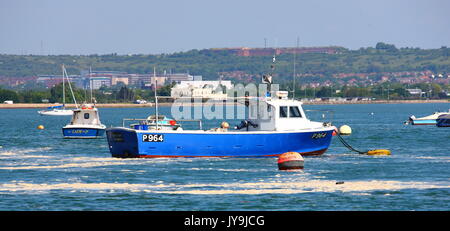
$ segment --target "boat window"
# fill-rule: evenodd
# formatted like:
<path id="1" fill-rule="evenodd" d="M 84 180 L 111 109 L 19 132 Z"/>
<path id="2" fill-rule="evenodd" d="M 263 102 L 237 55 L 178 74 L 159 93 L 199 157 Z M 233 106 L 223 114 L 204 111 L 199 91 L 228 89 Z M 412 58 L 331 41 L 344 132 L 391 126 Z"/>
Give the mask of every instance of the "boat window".
<path id="1" fill-rule="evenodd" d="M 298 107 L 296 106 L 290 106 L 289 109 L 289 117 L 297 118 L 302 117 Z"/>
<path id="2" fill-rule="evenodd" d="M 280 118 L 287 118 L 288 113 L 287 113 L 288 111 L 287 106 L 280 106 Z"/>
<path id="3" fill-rule="evenodd" d="M 84 119 L 89 119 L 89 113 L 84 113 Z"/>

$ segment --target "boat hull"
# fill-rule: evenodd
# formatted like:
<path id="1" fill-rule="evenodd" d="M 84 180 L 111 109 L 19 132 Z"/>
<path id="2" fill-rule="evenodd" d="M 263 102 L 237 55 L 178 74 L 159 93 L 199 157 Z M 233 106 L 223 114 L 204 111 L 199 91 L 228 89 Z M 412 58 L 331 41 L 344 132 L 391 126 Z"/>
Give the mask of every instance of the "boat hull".
<path id="1" fill-rule="evenodd" d="M 62 128 L 64 138 L 73 139 L 91 139 L 98 138 L 103 136 L 105 132 L 105 129 L 99 128 L 73 127 L 69 127 L 71 128 Z"/>
<path id="2" fill-rule="evenodd" d="M 412 120 L 411 123 L 413 125 L 436 125 L 436 120 L 434 119 L 430 119 L 428 120 Z"/>
<path id="3" fill-rule="evenodd" d="M 53 110 L 49 111 L 39 111 L 37 112 L 41 115 L 56 116 L 69 116 L 73 115 L 73 110 Z"/>
<path id="4" fill-rule="evenodd" d="M 450 127 L 450 117 L 448 118 L 438 118 L 437 121 L 436 126 L 439 127 Z"/>
<path id="5" fill-rule="evenodd" d="M 297 152 L 304 156 L 313 155 L 321 155 L 327 150 L 330 144 L 334 127 L 312 131 L 290 132 L 185 132 L 138 130 L 123 128 L 108 128 L 106 131 L 110 151 L 113 157 L 127 158 L 128 157 L 143 158 L 166 157 L 270 157 L 277 156 L 286 152 Z"/>

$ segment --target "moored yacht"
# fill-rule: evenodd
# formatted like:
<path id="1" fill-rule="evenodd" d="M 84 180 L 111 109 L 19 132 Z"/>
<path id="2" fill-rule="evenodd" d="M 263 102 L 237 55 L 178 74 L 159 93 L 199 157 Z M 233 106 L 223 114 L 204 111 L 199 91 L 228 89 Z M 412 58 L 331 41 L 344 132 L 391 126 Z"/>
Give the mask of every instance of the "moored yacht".
<path id="1" fill-rule="evenodd" d="M 98 110 L 95 105 L 89 104 L 84 104 L 78 109 L 73 110 L 73 114 L 70 123 L 62 128 L 64 138 L 98 138 L 104 135 L 106 126 L 101 124 L 99 116 Z"/>

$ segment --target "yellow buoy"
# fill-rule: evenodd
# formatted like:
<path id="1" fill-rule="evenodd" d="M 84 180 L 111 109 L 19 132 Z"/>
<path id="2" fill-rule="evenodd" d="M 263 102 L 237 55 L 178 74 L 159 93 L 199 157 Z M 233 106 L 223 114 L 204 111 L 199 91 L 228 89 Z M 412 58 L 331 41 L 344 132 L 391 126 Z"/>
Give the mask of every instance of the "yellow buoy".
<path id="1" fill-rule="evenodd" d="M 351 127 L 347 125 L 344 125 L 339 128 L 339 133 L 342 135 L 349 135 L 353 132 L 352 131 Z"/>
<path id="2" fill-rule="evenodd" d="M 44 126 L 42 125 L 40 125 L 36 128 L 42 130 L 44 129 Z"/>
<path id="3" fill-rule="evenodd" d="M 221 123 L 221 128 L 225 128 L 228 129 L 229 127 L 229 123 L 224 121 L 224 122 Z"/>
<path id="4" fill-rule="evenodd" d="M 384 149 L 378 149 L 374 150 L 369 150 L 367 153 L 367 155 L 391 155 L 391 154 L 390 150 Z"/>

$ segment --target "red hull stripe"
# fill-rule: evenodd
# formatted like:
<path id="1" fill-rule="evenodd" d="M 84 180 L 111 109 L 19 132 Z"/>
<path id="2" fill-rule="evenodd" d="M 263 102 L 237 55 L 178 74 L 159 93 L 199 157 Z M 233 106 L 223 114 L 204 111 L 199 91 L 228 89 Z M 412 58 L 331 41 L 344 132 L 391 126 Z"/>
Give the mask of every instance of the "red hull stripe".
<path id="1" fill-rule="evenodd" d="M 255 157 L 277 157 L 281 155 L 282 154 L 274 154 L 272 155 L 250 156 L 200 156 L 180 155 L 138 155 L 139 158 L 195 158 L 199 157 L 202 158 L 213 158 L 211 157 L 225 158 L 232 157 L 230 158 L 241 157 L 250 157 L 248 158 Z M 326 152 L 327 150 L 328 149 L 324 149 L 320 150 L 311 152 L 299 153 L 300 155 L 305 156 L 317 156 L 322 154 Z"/>

